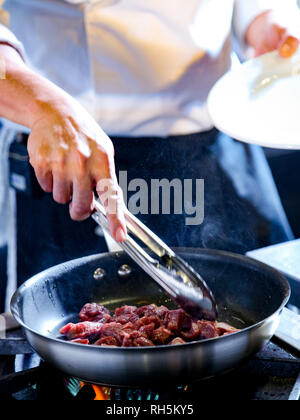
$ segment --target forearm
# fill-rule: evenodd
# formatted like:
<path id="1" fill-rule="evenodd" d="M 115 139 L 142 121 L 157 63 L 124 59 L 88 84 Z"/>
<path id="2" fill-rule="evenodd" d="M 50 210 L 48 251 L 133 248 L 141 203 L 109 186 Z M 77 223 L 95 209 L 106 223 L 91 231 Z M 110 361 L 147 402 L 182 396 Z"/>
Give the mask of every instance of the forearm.
<path id="1" fill-rule="evenodd" d="M 75 220 L 83 220 L 89 217 L 93 210 L 95 185 L 105 207 L 111 232 L 115 240 L 123 242 L 126 238 L 126 228 L 123 210 L 124 205 L 115 173 L 113 145 L 110 140 L 95 121 L 79 103 L 64 91 L 36 73 L 25 64 L 17 50 L 8 45 L 0 44 L 0 62 L 4 68 L 2 72 L 5 77 L 0 78 L 0 116 L 32 129 L 28 141 L 28 148 L 29 158 L 41 187 L 47 192 L 52 192 L 56 202 L 63 204 L 70 203 L 70 215 Z"/>
<path id="2" fill-rule="evenodd" d="M 52 107 L 56 107 L 63 108 L 64 102 L 70 100 L 67 94 L 56 86 L 35 72 L 26 65 L 18 52 L 13 47 L 4 44 L 0 44 L 0 63 L 1 67 L 0 72 L 2 76 L 0 79 L 0 116 L 32 129 L 33 124 L 47 112 Z"/>

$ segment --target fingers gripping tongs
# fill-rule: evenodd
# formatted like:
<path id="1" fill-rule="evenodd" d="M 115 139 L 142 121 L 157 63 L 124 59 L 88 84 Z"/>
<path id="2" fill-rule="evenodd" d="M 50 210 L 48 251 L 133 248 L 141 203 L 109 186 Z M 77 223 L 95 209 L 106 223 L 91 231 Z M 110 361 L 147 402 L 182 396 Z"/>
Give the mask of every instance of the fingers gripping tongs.
<path id="1" fill-rule="evenodd" d="M 119 244 L 122 249 L 164 290 L 175 303 L 183 309 L 195 319 L 205 319 L 213 321 L 217 319 L 217 309 L 215 301 L 211 291 L 201 276 L 181 258 L 176 255 L 164 242 L 127 210 L 125 210 L 125 215 L 127 228 L 130 234 L 135 235 L 147 248 L 147 250 L 142 248 L 137 242 L 128 235 L 128 239 L 124 242 Z M 99 225 L 109 233 L 108 224 L 104 208 L 98 200 L 95 200 L 95 211 L 92 217 Z M 154 257 L 150 255 L 151 250 Z"/>

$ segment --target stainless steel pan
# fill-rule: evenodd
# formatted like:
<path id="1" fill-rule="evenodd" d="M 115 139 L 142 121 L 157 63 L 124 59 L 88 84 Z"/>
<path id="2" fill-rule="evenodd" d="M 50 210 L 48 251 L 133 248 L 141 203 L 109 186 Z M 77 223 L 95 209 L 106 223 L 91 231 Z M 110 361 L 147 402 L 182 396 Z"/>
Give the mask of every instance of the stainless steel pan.
<path id="1" fill-rule="evenodd" d="M 245 257 L 217 251 L 194 249 L 182 249 L 175 251 L 204 275 L 217 300 L 220 320 L 230 323 L 238 328 L 244 328 L 239 332 L 229 336 L 176 346 L 164 346 L 144 348 L 116 348 L 87 346 L 65 342 L 58 339 L 60 327 L 68 322 L 76 321 L 78 312 L 85 303 L 95 301 L 112 309 L 123 304 L 140 304 L 149 303 L 168 304 L 166 296 L 153 280 L 149 277 L 123 253 L 111 253 L 88 257 L 66 263 L 48 270 L 36 276 L 23 285 L 14 295 L 11 306 L 12 312 L 20 324 L 24 327 L 28 341 L 44 360 L 63 372 L 87 382 L 116 386 L 139 387 L 172 384 L 186 384 L 233 369 L 264 346 L 274 333 L 278 325 L 281 313 L 289 298 L 290 290 L 287 280 L 278 272 L 267 266 Z M 94 276 L 94 271 L 99 268 L 103 269 L 98 272 L 98 276 Z M 131 272 L 128 268 L 124 269 L 125 264 L 130 266 Z"/>

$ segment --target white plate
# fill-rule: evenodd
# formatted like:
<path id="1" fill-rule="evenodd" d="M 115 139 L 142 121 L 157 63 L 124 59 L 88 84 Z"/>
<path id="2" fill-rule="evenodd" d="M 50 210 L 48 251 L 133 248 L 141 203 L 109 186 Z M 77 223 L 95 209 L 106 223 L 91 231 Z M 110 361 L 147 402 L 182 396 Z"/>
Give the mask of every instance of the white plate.
<path id="1" fill-rule="evenodd" d="M 300 50 L 290 59 L 282 59 L 277 52 L 270 53 L 247 62 L 223 76 L 212 89 L 208 99 L 208 106 L 211 117 L 216 127 L 232 137 L 247 143 L 257 144 L 266 147 L 285 149 L 300 149 Z"/>

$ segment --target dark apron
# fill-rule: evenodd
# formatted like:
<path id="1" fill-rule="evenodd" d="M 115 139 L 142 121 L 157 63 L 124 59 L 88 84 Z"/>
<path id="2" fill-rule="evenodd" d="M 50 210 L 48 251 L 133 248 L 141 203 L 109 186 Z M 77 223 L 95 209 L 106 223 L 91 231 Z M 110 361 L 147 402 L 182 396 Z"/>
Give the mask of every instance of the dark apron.
<path id="1" fill-rule="evenodd" d="M 228 250 L 243 254 L 249 250 L 290 240 L 293 236 L 283 209 L 269 168 L 261 148 L 242 144 L 220 133 L 216 129 L 206 133 L 166 138 L 123 138 L 113 139 L 116 152 L 117 175 L 120 171 L 127 171 L 128 183 L 135 178 L 144 179 L 150 185 L 152 179 L 205 179 L 204 223 L 197 226 L 186 226 L 186 214 L 178 215 L 139 215 L 138 217 L 171 246 L 201 247 Z M 28 184 L 27 192 L 17 193 L 18 257 L 18 280 L 19 284 L 33 275 L 49 267 L 68 260 L 95 253 L 107 251 L 104 238 L 96 234 L 96 224 L 90 219 L 81 223 L 71 221 L 68 212 L 68 206 L 55 204 L 50 194 L 44 194 L 36 184 L 28 162 L 17 162 L 11 159 L 11 172 L 23 171 Z M 13 143 L 12 148 L 21 146 Z"/>

